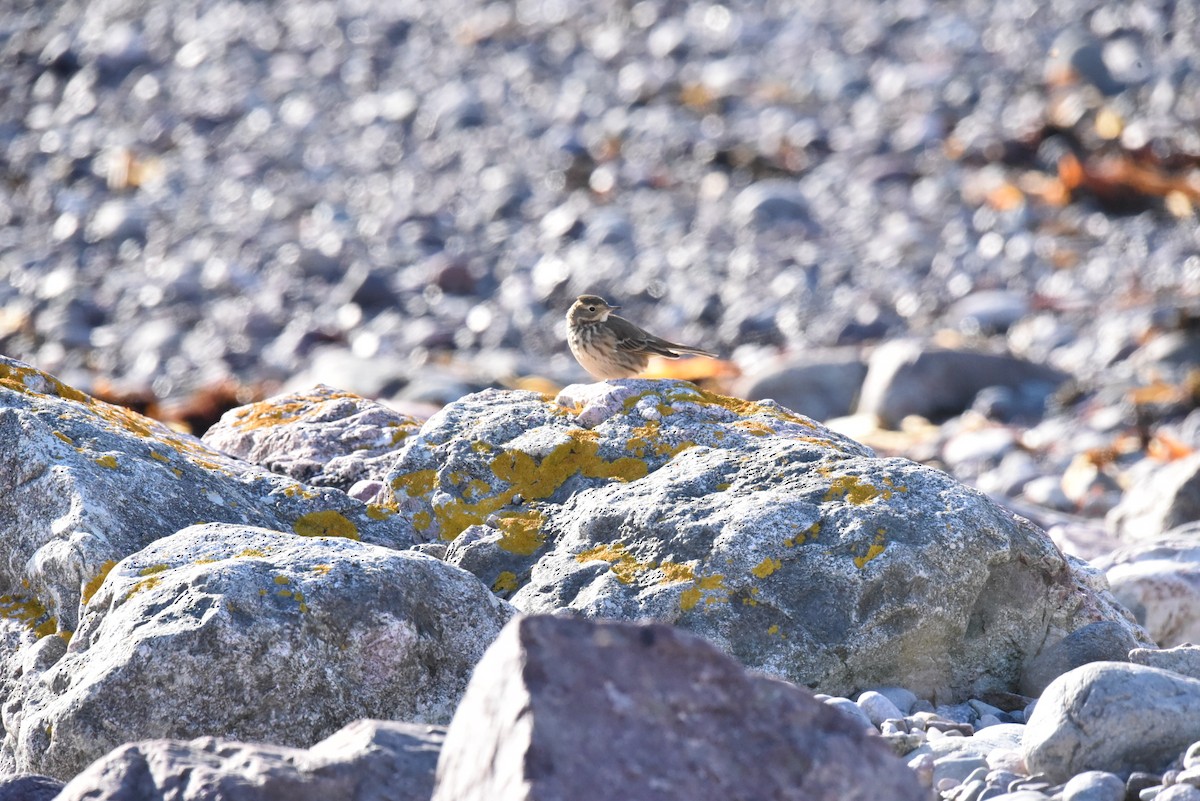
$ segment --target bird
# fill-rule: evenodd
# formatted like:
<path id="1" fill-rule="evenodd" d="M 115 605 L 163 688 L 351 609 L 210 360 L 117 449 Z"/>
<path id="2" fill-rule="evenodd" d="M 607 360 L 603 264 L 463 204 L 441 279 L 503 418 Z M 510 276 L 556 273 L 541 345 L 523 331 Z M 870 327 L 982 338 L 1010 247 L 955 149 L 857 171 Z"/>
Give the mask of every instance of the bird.
<path id="1" fill-rule="evenodd" d="M 685 353 L 717 358 L 715 354 L 702 349 L 671 342 L 649 333 L 630 321 L 613 313 L 622 307 L 610 304 L 600 296 L 587 294 L 578 296 L 567 313 L 569 348 L 579 364 L 592 376 L 601 380 L 636 376 L 647 368 L 650 355 L 658 355 L 674 359 Z"/>

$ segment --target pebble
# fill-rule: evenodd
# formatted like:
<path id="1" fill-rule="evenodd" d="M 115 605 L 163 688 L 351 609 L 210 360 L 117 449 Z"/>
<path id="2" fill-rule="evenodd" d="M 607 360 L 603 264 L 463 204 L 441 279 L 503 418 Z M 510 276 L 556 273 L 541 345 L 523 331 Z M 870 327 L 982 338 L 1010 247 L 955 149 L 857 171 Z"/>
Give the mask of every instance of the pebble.
<path id="1" fill-rule="evenodd" d="M 1125 782 L 1114 774 L 1102 771 L 1088 771 L 1075 776 L 1066 783 L 1063 792 L 1063 801 L 1121 801 L 1125 798 L 1126 790 Z"/>
<path id="2" fill-rule="evenodd" d="M 874 726 L 878 727 L 888 720 L 903 718 L 903 713 L 887 696 L 875 691 L 868 690 L 860 694 L 856 702 Z"/>

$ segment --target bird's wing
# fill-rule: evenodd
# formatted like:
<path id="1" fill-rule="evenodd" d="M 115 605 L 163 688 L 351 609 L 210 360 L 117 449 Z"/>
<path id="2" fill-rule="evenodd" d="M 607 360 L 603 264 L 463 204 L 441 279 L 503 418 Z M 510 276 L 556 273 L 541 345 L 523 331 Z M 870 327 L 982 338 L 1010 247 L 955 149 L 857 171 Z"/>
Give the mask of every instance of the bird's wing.
<path id="1" fill-rule="evenodd" d="M 717 358 L 713 354 L 701 349 L 677 344 L 650 334 L 624 318 L 610 314 L 608 321 L 611 329 L 617 336 L 617 348 L 626 351 L 646 351 L 658 354 L 668 358 L 677 358 L 683 353 L 689 353 Z"/>

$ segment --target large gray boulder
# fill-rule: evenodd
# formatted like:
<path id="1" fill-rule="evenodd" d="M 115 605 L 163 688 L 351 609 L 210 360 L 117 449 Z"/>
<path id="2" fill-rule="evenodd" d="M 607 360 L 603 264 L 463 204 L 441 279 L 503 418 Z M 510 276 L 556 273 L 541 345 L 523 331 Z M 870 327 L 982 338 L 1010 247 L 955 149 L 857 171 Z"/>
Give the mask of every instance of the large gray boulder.
<path id="1" fill-rule="evenodd" d="M 1093 769 L 1126 775 L 1133 771 L 1162 772 L 1172 760 L 1200 738 L 1200 681 L 1166 670 L 1129 663 L 1095 662 L 1075 669 L 1057 678 L 1040 698 L 1026 726 L 1022 746 L 1030 773 L 1043 773 L 1053 782 L 1064 782 L 1076 774 Z"/>
<path id="2" fill-rule="evenodd" d="M 113 567 L 85 606 L 80 625 L 61 657 L 45 670 L 28 674 L 6 706 L 2 766 L 67 778 L 122 742 L 152 738 L 189 738 L 206 735 L 303 747 L 364 716 L 435 724 L 449 720 L 477 660 L 514 611 L 468 573 L 424 554 L 397 551 L 341 538 L 309 538 L 242 526 L 210 524 L 195 526 L 158 541 Z"/>
<path id="3" fill-rule="evenodd" d="M 705 642 L 671 627 L 538 616 L 513 620 L 484 656 L 450 725 L 438 765 L 434 801 L 582 801 L 619 798 L 663 801 L 742 798 L 823 801 L 888 798 L 894 801 L 927 801 L 916 777 L 878 737 L 799 687 L 750 673 Z"/>
<path id="4" fill-rule="evenodd" d="M 306 750 L 263 744 L 249 744 L 208 737 L 188 741 L 153 740 L 127 744 L 101 757 L 64 786 L 54 801 L 334 801 L 428 801 L 432 792 L 435 769 L 445 730 L 441 727 L 365 719 L 354 722 Z"/>
<path id="5" fill-rule="evenodd" d="M 207 446 L 311 485 L 336 487 L 344 491 L 360 480 L 381 480 L 394 461 L 404 439 L 418 430 L 422 422 L 374 401 L 324 385 L 318 385 L 307 391 L 285 394 L 228 411 L 201 439 Z"/>
<path id="6" fill-rule="evenodd" d="M 1104 658 L 1123 659 L 1128 646 L 1150 642 L 1107 592 L 1101 574 L 1072 567 L 1044 533 L 941 472 L 901 459 L 879 459 L 870 450 L 778 405 L 722 398 L 681 382 L 629 380 L 568 387 L 554 400 L 534 393 L 488 391 L 448 405 L 408 441 L 389 482 L 392 507 L 412 517 L 421 536 L 453 539 L 445 558 L 472 571 L 528 614 L 570 610 L 593 618 L 658 619 L 703 635 L 745 664 L 839 696 L 874 686 L 898 685 L 944 701 L 1018 689 L 1024 668 L 1038 654 L 1089 623 L 1109 621 L 1130 636 Z"/>
<path id="7" fill-rule="evenodd" d="M 82 597 L 112 564 L 157 540 L 198 522 L 229 522 L 317 536 L 340 536 L 397 548 L 408 547 L 414 539 L 408 521 L 360 502 L 335 489 L 312 487 L 222 454 L 194 438 L 124 408 L 96 400 L 27 365 L 0 356 L 0 502 L 0 537 L 6 557 L 0 561 L 0 595 L 18 596 L 32 627 L 43 633 L 74 631 Z"/>

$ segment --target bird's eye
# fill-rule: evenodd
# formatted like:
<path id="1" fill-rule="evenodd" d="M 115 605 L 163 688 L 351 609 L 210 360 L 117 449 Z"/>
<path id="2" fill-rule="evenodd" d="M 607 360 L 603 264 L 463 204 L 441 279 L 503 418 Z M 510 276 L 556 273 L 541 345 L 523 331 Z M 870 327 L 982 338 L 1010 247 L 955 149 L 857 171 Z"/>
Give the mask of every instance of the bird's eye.
<path id="1" fill-rule="evenodd" d="M 588 307 L 588 310 L 591 312 L 595 312 L 596 310 L 596 306 L 592 305 Z"/>

